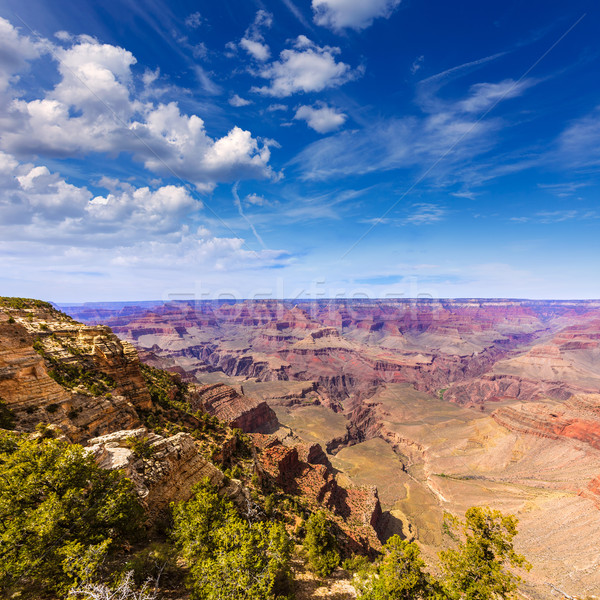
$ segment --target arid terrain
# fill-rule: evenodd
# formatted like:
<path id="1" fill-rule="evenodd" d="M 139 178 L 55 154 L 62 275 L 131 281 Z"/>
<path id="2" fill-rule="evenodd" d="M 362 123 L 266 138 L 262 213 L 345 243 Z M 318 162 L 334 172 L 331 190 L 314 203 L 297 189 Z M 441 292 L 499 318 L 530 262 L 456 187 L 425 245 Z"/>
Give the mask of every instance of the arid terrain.
<path id="1" fill-rule="evenodd" d="M 186 302 L 135 304 L 90 304 L 62 307 L 70 316 L 89 325 L 108 324 L 120 338 L 135 345 L 143 362 L 176 372 L 216 397 L 217 407 L 224 383 L 238 392 L 237 402 L 266 408 L 252 411 L 254 428 L 277 421 L 310 445 L 318 442 L 326 451 L 326 458 L 348 485 L 377 487 L 383 513 L 381 522 L 386 534 L 399 533 L 420 542 L 426 554 L 434 555 L 445 543 L 440 530 L 444 511 L 460 515 L 471 505 L 487 505 L 519 516 L 518 548 L 534 565 L 522 590 L 525 598 L 561 597 L 554 587 L 579 597 L 600 595 L 600 322 L 600 301 L 423 300 Z"/>

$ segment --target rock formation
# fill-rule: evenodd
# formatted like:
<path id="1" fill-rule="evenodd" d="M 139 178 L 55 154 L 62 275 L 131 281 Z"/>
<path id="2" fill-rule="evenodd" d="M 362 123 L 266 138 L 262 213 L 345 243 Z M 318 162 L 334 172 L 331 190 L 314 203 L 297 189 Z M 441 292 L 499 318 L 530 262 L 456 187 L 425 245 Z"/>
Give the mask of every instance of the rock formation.
<path id="1" fill-rule="evenodd" d="M 279 425 L 276 415 L 266 402 L 261 402 L 238 393 L 232 387 L 221 384 L 212 384 L 210 385 L 196 387 L 194 398 L 191 404 L 193 409 L 200 409 L 224 422 L 245 432 L 269 433 L 275 430 Z"/>

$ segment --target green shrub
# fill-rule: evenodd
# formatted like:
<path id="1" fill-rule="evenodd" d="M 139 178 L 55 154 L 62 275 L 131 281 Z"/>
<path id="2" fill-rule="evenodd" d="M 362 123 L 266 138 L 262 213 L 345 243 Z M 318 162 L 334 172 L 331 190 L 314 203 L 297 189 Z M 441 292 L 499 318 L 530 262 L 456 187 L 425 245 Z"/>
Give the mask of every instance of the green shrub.
<path id="1" fill-rule="evenodd" d="M 420 555 L 420 550 L 416 543 L 410 543 L 402 539 L 397 535 L 393 535 L 382 549 L 383 557 L 376 566 L 369 571 L 364 564 L 358 570 L 358 586 L 360 593 L 360 598 L 366 600 L 424 600 L 435 597 L 438 587 L 433 580 L 425 570 L 425 564 Z"/>
<path id="2" fill-rule="evenodd" d="M 141 521 L 142 511 L 130 481 L 117 472 L 100 469 L 81 446 L 55 440 L 31 440 L 23 436 L 0 432 L 0 557 L 0 591 L 0 598 L 25 589 L 34 589 L 38 592 L 53 590 L 62 593 L 74 583 L 92 575 L 105 554 L 138 533 Z"/>
<path id="3" fill-rule="evenodd" d="M 139 438 L 135 437 L 129 437 L 126 442 L 128 447 L 131 449 L 135 457 L 145 459 L 150 458 L 154 454 L 155 448 L 151 444 L 147 436 Z"/>
<path id="4" fill-rule="evenodd" d="M 515 594 L 520 578 L 510 570 L 511 567 L 530 568 L 525 558 L 514 551 L 513 540 L 516 533 L 517 519 L 511 515 L 506 516 L 487 508 L 473 507 L 467 510 L 464 521 L 447 515 L 445 529 L 457 543 L 456 547 L 440 553 L 439 577 L 435 577 L 427 572 L 418 547 L 415 543 L 409 543 L 396 536 L 392 536 L 383 548 L 383 556 L 375 565 L 359 571 L 354 582 L 361 600 L 496 600 L 516 598 Z"/>
<path id="5" fill-rule="evenodd" d="M 186 503 L 180 504 L 174 508 L 174 524 L 173 535 L 190 570 L 190 584 L 193 600 L 219 600 L 233 597 L 237 600 L 273 600 L 288 592 L 291 545 L 283 524 L 259 522 L 251 524 L 242 519 L 231 502 L 219 496 L 208 484 L 204 483 L 196 487 L 194 497 Z"/>
<path id="6" fill-rule="evenodd" d="M 165 408 L 175 408 L 182 411 L 191 413 L 191 409 L 186 399 L 189 386 L 183 382 L 178 374 L 172 373 L 143 364 L 140 364 L 142 373 L 150 394 L 152 401 L 156 404 Z"/>
<path id="7" fill-rule="evenodd" d="M 513 546 L 513 540 L 517 533 L 517 518 L 512 515 L 504 515 L 498 511 L 480 507 L 471 507 L 465 512 L 465 521 L 446 515 L 446 527 L 453 536 L 463 538 L 457 548 L 444 551 L 440 553 L 444 589 L 449 598 L 466 598 L 470 600 L 490 600 L 516 597 L 514 593 L 521 578 L 510 570 L 510 567 L 531 568 L 524 556 L 516 553 Z"/>
<path id="8" fill-rule="evenodd" d="M 340 562 L 340 556 L 337 545 L 336 539 L 330 530 L 329 523 L 326 515 L 322 510 L 311 515 L 306 524 L 306 534 L 304 542 L 304 548 L 307 553 L 309 565 L 314 572 L 323 577 L 330 575 Z"/>

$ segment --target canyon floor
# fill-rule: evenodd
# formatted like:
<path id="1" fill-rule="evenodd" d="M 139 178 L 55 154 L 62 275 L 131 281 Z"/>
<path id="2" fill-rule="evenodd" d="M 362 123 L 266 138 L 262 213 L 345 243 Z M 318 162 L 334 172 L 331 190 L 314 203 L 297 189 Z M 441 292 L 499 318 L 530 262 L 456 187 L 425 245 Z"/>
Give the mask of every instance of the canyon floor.
<path id="1" fill-rule="evenodd" d="M 85 324 L 108 324 L 119 337 L 135 345 L 146 363 L 180 373 L 188 381 L 204 385 L 226 383 L 244 396 L 266 402 L 274 411 L 283 431 L 288 429 L 304 441 L 322 445 L 341 482 L 377 486 L 387 534 L 397 533 L 419 542 L 425 554 L 433 557 L 447 542 L 441 531 L 444 511 L 461 516 L 470 505 L 487 505 L 519 517 L 517 547 L 533 565 L 520 592 L 527 599 L 561 597 L 557 589 L 575 597 L 600 596 L 600 302 L 473 300 L 433 301 L 338 301 L 302 302 L 178 302 L 162 304 L 91 304 L 61 308 Z"/>

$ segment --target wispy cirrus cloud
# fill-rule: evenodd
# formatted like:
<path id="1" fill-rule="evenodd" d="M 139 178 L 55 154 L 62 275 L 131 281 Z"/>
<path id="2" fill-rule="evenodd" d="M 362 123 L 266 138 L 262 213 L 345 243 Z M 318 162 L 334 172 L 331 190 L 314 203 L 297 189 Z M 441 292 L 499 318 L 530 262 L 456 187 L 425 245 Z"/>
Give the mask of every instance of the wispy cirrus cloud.
<path id="1" fill-rule="evenodd" d="M 303 150 L 290 163 L 299 167 L 304 179 L 315 180 L 403 168 L 417 168 L 427 170 L 435 166 L 432 176 L 446 178 L 453 173 L 449 180 L 455 183 L 464 179 L 464 162 L 490 151 L 497 143 L 497 136 L 507 124 L 501 118 L 488 113 L 499 103 L 521 96 L 537 82 L 532 79 L 515 80 L 507 79 L 497 82 L 483 82 L 472 85 L 461 98 L 446 99 L 439 93 L 446 83 L 506 54 L 497 54 L 455 67 L 425 79 L 417 84 L 416 101 L 422 115 L 390 118 L 375 118 L 359 129 L 344 131 L 313 143 Z"/>
<path id="2" fill-rule="evenodd" d="M 422 203 L 414 203 L 404 209 L 404 216 L 390 216 L 361 219 L 361 222 L 373 225 L 379 225 L 383 224 L 400 226 L 411 225 L 419 226 L 432 224 L 444 220 L 449 211 L 443 206 L 432 203 L 424 202 Z"/>
<path id="3" fill-rule="evenodd" d="M 565 221 L 598 219 L 600 216 L 597 211 L 570 209 L 547 211 L 540 211 L 530 216 L 523 216 L 511 217 L 511 221 L 522 223 L 528 223 L 551 224 L 565 222 Z"/>

